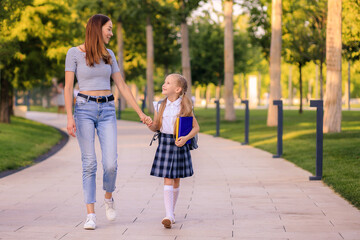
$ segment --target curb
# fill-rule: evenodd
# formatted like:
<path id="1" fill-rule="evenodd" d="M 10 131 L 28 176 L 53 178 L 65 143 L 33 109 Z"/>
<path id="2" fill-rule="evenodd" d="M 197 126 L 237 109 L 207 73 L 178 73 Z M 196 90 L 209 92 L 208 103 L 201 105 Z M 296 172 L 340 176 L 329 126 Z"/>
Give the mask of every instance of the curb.
<path id="1" fill-rule="evenodd" d="M 39 156 L 33 160 L 33 163 L 27 166 L 21 167 L 17 169 L 11 170 L 7 170 L 0 172 L 0 179 L 5 177 L 23 170 L 45 160 L 53 155 L 63 148 L 66 143 L 68 142 L 69 138 L 68 134 L 58 128 L 54 127 L 52 128 L 55 128 L 62 136 L 61 140 L 55 145 L 47 152 Z"/>

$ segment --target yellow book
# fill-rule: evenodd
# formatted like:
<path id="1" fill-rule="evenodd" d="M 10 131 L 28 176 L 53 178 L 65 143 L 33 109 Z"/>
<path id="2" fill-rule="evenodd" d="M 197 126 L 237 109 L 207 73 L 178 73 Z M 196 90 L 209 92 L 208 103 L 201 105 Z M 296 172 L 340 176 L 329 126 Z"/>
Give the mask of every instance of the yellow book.
<path id="1" fill-rule="evenodd" d="M 176 132 L 175 130 L 176 134 L 176 140 L 178 140 L 179 134 L 179 117 L 177 117 L 176 122 Z"/>

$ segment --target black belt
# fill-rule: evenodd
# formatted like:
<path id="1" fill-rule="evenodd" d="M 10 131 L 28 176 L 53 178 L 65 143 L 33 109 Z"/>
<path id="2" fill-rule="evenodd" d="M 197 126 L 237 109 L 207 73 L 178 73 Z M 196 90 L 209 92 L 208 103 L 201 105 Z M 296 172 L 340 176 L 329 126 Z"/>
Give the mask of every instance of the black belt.
<path id="1" fill-rule="evenodd" d="M 113 95 L 107 96 L 92 97 L 81 93 L 78 93 L 77 97 L 78 96 L 79 96 L 91 101 L 96 101 L 94 102 L 100 103 L 112 101 L 114 100 L 114 96 Z"/>

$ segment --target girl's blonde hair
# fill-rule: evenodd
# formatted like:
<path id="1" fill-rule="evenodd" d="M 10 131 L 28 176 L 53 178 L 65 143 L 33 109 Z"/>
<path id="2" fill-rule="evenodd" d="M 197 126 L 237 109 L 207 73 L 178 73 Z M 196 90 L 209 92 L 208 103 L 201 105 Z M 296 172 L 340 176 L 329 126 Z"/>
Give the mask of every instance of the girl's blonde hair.
<path id="1" fill-rule="evenodd" d="M 192 103 L 191 101 L 186 95 L 187 90 L 188 86 L 185 77 L 179 74 L 170 74 L 165 78 L 169 77 L 174 78 L 176 81 L 177 86 L 181 88 L 182 90 L 179 95 L 179 97 L 182 97 L 180 112 L 179 111 L 178 117 L 185 117 L 192 116 Z M 162 125 L 162 119 L 163 113 L 165 109 L 167 101 L 166 97 L 161 103 L 159 110 L 157 121 L 158 130 L 160 130 Z M 174 136 L 176 129 L 174 125 L 174 127 Z"/>

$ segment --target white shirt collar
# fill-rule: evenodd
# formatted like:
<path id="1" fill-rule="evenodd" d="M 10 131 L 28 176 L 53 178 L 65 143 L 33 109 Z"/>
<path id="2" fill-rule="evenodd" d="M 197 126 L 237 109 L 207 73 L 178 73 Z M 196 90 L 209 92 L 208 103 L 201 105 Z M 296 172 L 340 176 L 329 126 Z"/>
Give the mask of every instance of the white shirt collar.
<path id="1" fill-rule="evenodd" d="M 167 98 L 166 106 L 171 105 L 179 106 L 181 104 L 182 98 L 183 97 L 179 97 L 178 99 L 172 102 L 168 99 Z"/>

